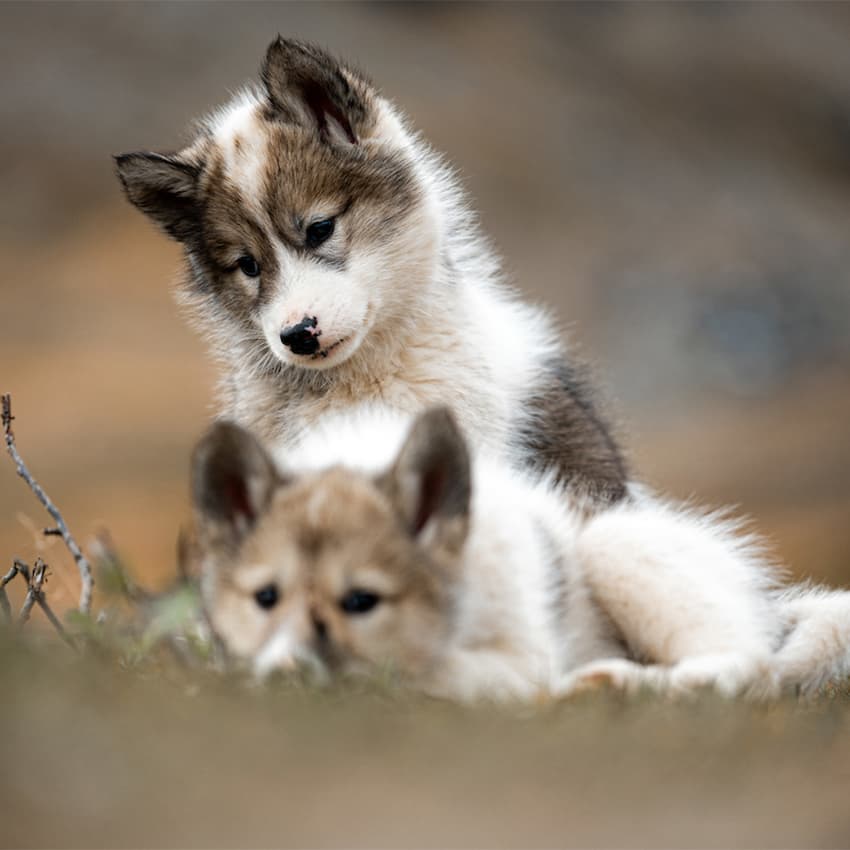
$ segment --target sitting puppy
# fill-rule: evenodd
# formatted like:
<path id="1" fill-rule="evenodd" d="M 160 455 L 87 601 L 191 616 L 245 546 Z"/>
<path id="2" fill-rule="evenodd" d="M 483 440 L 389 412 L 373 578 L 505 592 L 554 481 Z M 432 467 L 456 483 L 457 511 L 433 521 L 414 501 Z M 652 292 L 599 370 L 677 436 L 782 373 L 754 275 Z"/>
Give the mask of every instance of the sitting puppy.
<path id="1" fill-rule="evenodd" d="M 709 684 L 725 694 L 773 695 L 786 686 L 813 690 L 829 677 L 850 673 L 850 594 L 795 590 L 782 593 L 755 543 L 728 521 L 666 506 L 644 493 L 599 512 L 585 511 L 580 501 L 548 479 L 525 475 L 483 455 L 472 457 L 451 413 L 439 407 L 411 419 L 377 411 L 360 411 L 326 423 L 294 449 L 298 474 L 275 461 L 250 433 L 233 424 L 219 423 L 199 443 L 193 461 L 193 492 L 202 561 L 202 587 L 212 626 L 232 655 L 250 661 L 258 675 L 303 664 L 323 673 L 358 673 L 390 668 L 425 693 L 457 699 L 530 699 L 540 695 L 566 695 L 603 682 L 628 691 L 643 687 L 678 693 Z"/>
<path id="2" fill-rule="evenodd" d="M 449 404 L 468 436 L 492 450 L 508 454 L 520 465 L 553 469 L 562 480 L 577 483 L 603 504 L 623 497 L 629 475 L 619 449 L 578 366 L 562 347 L 552 322 L 543 311 L 521 302 L 503 282 L 494 252 L 482 238 L 455 177 L 394 106 L 359 74 L 312 45 L 280 38 L 270 45 L 261 68 L 262 84 L 248 88 L 204 121 L 191 145 L 174 154 L 139 152 L 120 155 L 115 162 L 128 198 L 185 249 L 186 269 L 179 295 L 223 370 L 218 415 L 233 419 L 277 446 L 291 445 L 326 416 L 369 401 L 413 414 L 435 404 Z"/>

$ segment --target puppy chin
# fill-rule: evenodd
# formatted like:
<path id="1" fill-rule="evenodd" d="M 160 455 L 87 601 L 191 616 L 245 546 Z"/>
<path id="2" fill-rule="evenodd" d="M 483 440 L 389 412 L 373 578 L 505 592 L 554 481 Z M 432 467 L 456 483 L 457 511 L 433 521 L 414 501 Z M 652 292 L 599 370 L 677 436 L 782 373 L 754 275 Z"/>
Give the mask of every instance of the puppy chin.
<path id="1" fill-rule="evenodd" d="M 308 370 L 317 371 L 327 370 L 338 366 L 350 359 L 360 346 L 365 335 L 364 331 L 356 331 L 346 335 L 344 334 L 331 341 L 327 342 L 314 354 L 306 355 L 295 355 L 280 346 L 275 349 L 275 353 L 280 360 L 286 364 Z M 323 343 L 325 339 L 323 335 L 322 339 Z"/>

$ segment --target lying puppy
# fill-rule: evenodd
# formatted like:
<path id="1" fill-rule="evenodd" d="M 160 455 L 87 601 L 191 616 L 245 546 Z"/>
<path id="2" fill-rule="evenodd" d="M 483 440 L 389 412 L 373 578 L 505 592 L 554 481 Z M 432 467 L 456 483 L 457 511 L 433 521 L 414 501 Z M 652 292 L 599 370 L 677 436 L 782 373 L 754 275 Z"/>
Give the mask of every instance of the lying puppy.
<path id="1" fill-rule="evenodd" d="M 472 457 L 451 413 L 439 407 L 415 418 L 367 410 L 330 420 L 297 446 L 298 472 L 276 462 L 250 433 L 233 424 L 219 423 L 199 442 L 193 461 L 193 491 L 202 557 L 202 587 L 212 626 L 233 656 L 250 661 L 258 674 L 304 665 L 325 674 L 367 673 L 389 668 L 426 693 L 467 701 L 483 698 L 502 700 L 566 695 L 604 682 L 619 688 L 682 692 L 711 685 L 724 694 L 775 695 L 785 688 L 816 689 L 826 678 L 850 674 L 850 594 L 797 588 L 783 592 L 755 542 L 726 520 L 668 506 L 643 493 L 595 514 L 550 480 L 523 474 L 483 455 Z"/>

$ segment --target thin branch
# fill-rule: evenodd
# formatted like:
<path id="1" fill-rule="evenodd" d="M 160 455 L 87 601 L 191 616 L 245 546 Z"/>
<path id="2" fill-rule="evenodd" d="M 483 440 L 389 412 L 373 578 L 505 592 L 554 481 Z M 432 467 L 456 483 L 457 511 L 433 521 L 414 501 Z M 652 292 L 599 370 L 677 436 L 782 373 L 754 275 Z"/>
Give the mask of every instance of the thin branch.
<path id="1" fill-rule="evenodd" d="M 110 533 L 105 529 L 101 529 L 96 534 L 88 548 L 89 555 L 97 569 L 105 588 L 116 590 L 126 597 L 131 603 L 143 605 L 149 603 L 155 599 L 155 595 L 136 584 L 129 574 L 115 548 Z"/>
<path id="2" fill-rule="evenodd" d="M 49 606 L 42 591 L 37 598 L 37 602 L 50 623 L 68 646 L 76 650 L 77 646 L 66 630 L 61 622 Z"/>
<path id="3" fill-rule="evenodd" d="M 13 566 L 12 570 L 20 574 L 24 577 L 25 581 L 29 582 L 30 578 L 30 568 L 25 562 L 18 558 L 13 558 Z M 11 570 L 4 579 L 4 584 L 9 582 L 14 577 Z"/>
<path id="4" fill-rule="evenodd" d="M 5 590 L 6 585 L 14 579 L 20 573 L 29 584 L 29 568 L 26 563 L 17 558 L 13 558 L 13 564 L 8 573 L 4 575 L 0 581 L 0 608 L 2 608 L 7 621 L 11 623 L 12 617 L 11 605 Z"/>
<path id="5" fill-rule="evenodd" d="M 19 616 L 18 623 L 21 627 L 28 621 L 32 607 L 42 594 L 42 584 L 44 580 L 46 572 L 46 566 L 44 562 L 41 558 L 37 558 L 29 577 L 28 590 Z"/>
<path id="6" fill-rule="evenodd" d="M 6 621 L 11 623 L 12 614 L 11 607 L 5 587 L 18 573 L 17 565 L 13 565 L 10 571 L 0 579 L 0 608 L 2 608 Z"/>
<path id="7" fill-rule="evenodd" d="M 186 583 L 191 583 L 192 575 L 196 572 L 197 564 L 200 559 L 196 534 L 186 526 L 180 526 L 176 546 L 177 571 L 180 580 Z"/>
<path id="8" fill-rule="evenodd" d="M 22 576 L 27 583 L 28 590 L 19 620 L 19 625 L 23 625 L 28 619 L 33 603 L 37 603 L 49 621 L 63 640 L 73 649 L 77 648 L 73 640 L 47 602 L 42 586 L 47 574 L 47 566 L 39 557 L 32 572 L 27 564 L 16 557 L 9 572 L 0 579 L 0 603 L 3 607 L 9 621 L 11 621 L 11 608 L 4 586 L 18 575 Z"/>
<path id="9" fill-rule="evenodd" d="M 84 615 L 90 612 L 94 580 L 91 567 L 69 530 L 59 510 L 32 476 L 17 450 L 11 425 L 13 418 L 11 411 L 11 396 L 5 393 L 2 397 L 2 421 L 7 449 L 15 464 L 18 475 L 24 479 L 44 507 L 56 523 L 56 528 L 76 562 L 82 581 L 79 609 Z"/>

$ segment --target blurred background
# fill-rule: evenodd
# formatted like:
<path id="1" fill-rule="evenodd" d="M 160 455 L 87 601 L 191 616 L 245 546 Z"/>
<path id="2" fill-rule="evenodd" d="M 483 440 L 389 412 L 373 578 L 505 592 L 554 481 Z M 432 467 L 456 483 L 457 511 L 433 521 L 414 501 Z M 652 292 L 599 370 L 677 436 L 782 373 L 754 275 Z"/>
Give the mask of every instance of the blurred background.
<path id="1" fill-rule="evenodd" d="M 174 149 L 186 141 L 191 122 L 255 75 L 265 47 L 277 32 L 317 41 L 364 68 L 460 172 L 513 280 L 530 299 L 549 304 L 578 350 L 593 366 L 637 475 L 669 493 L 712 505 L 732 503 L 751 516 L 797 575 L 850 583 L 850 4 L 503 4 L 3 3 L 0 14 L 0 390 L 13 393 L 19 449 L 83 541 L 105 525 L 140 579 L 156 587 L 173 575 L 176 532 L 187 516 L 188 451 L 210 417 L 215 375 L 201 343 L 182 321 L 169 295 L 180 252 L 122 199 L 110 155 L 132 149 Z M 33 556 L 47 518 L 5 459 L 0 465 L 0 560 Z M 56 569 L 49 590 L 60 610 L 78 595 L 73 570 Z M 56 568 L 67 556 L 56 543 L 45 556 Z"/>

